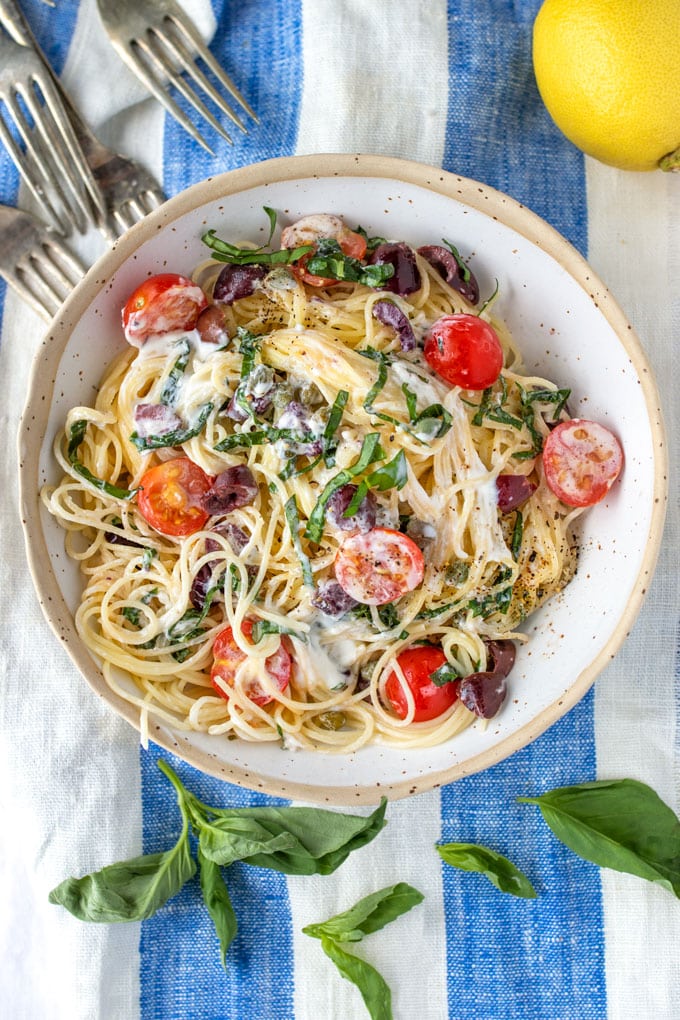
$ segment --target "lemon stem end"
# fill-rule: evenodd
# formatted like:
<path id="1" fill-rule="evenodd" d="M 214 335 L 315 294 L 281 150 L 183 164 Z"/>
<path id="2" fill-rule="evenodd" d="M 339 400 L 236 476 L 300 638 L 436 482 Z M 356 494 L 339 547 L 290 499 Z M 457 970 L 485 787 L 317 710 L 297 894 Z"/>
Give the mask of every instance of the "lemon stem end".
<path id="1" fill-rule="evenodd" d="M 659 160 L 659 168 L 666 172 L 676 172 L 680 171 L 680 146 L 677 149 L 667 154 Z"/>

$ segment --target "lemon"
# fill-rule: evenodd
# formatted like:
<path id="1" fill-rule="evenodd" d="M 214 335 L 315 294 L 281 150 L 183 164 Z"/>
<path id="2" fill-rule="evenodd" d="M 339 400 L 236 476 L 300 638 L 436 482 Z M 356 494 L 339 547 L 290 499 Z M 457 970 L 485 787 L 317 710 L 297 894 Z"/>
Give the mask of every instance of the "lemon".
<path id="1" fill-rule="evenodd" d="M 605 163 L 627 170 L 680 169 L 680 0 L 545 0 L 535 20 L 533 35 L 533 61 L 538 88 L 549 113 L 562 132 L 584 152 Z"/>

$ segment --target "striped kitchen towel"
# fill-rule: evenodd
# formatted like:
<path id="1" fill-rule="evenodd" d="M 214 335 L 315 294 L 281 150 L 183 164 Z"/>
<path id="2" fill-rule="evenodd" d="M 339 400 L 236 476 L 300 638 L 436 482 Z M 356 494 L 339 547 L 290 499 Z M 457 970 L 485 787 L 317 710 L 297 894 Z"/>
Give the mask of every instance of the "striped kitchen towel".
<path id="1" fill-rule="evenodd" d="M 0 613 L 2 620 L 0 729 L 2 832 L 0 836 L 0 1015 L 11 1020 L 341 1020 L 368 1016 L 356 988 L 343 979 L 302 927 L 345 909 L 365 894 L 397 882 L 409 882 L 424 893 L 426 901 L 357 949 L 391 985 L 395 1020 L 676 1020 L 680 1013 L 680 908 L 673 896 L 648 883 L 586 864 L 554 839 L 535 809 L 518 805 L 515 797 L 594 778 L 629 776 L 646 781 L 678 810 L 678 622 L 680 618 L 677 469 L 661 562 L 639 621 L 617 657 L 584 700 L 537 741 L 483 774 L 389 805 L 385 832 L 327 877 L 289 877 L 236 863 L 228 881 L 240 929 L 222 969 L 216 938 L 194 880 L 158 914 L 140 925 L 86 926 L 47 902 L 47 892 L 66 876 L 86 873 L 114 860 L 171 846 L 180 824 L 172 791 L 156 767 L 158 748 L 140 749 L 136 733 L 95 699 L 44 623 L 27 574 L 17 505 L 15 435 L 41 325 L 34 315 L 3 289 L 1 362 L 3 439 Z M 215 157 L 201 150 L 146 94 L 116 58 L 98 22 L 95 0 L 57 0 L 53 8 L 38 0 L 21 0 L 36 33 L 88 120 L 107 142 L 146 163 L 171 195 L 212 174 L 275 156 L 321 152 L 381 153 L 433 164 L 500 188 L 539 213 L 587 255 L 641 335 L 661 386 L 675 469 L 680 441 L 677 395 L 680 372 L 672 342 L 680 332 L 680 190 L 672 175 L 622 173 L 586 160 L 556 131 L 538 97 L 531 69 L 531 28 L 540 0 L 207 0 L 181 2 L 259 114 L 261 123 L 231 147 L 214 135 Z M 536 884 L 535 901 L 503 896 L 480 876 L 462 874 L 441 863 L 432 844 L 453 839 L 487 844 L 510 857 Z M 217 781 L 173 760 L 182 780 L 207 803 L 237 806 L 271 803 L 275 799 Z M 0 201 L 27 203 L 9 160 L 0 152 Z M 102 249 L 98 236 L 75 241 L 83 257 L 93 259 Z"/>

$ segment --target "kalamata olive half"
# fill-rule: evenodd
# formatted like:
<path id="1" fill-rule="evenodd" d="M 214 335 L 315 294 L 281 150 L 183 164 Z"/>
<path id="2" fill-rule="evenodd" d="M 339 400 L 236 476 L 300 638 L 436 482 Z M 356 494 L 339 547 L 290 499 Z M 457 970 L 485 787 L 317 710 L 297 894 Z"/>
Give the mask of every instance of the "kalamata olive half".
<path id="1" fill-rule="evenodd" d="M 474 305 L 479 302 L 479 286 L 474 274 L 449 250 L 443 246 L 437 245 L 427 245 L 417 249 L 419 254 L 429 262 L 449 285 Z"/>
<path id="2" fill-rule="evenodd" d="M 410 321 L 403 311 L 392 301 L 386 299 L 382 299 L 374 303 L 372 307 L 372 314 L 381 323 L 394 329 L 399 337 L 402 351 L 413 351 L 416 346 L 416 339 Z"/>
<path id="3" fill-rule="evenodd" d="M 414 251 L 405 242 L 387 242 L 380 245 L 375 249 L 370 258 L 370 263 L 376 265 L 391 264 L 394 268 L 394 275 L 387 280 L 379 289 L 405 296 L 420 289 L 422 281 L 417 265 Z"/>
<path id="4" fill-rule="evenodd" d="M 345 484 L 336 490 L 328 501 L 326 512 L 326 519 L 328 523 L 342 531 L 351 531 L 365 533 L 372 530 L 375 526 L 376 520 L 376 503 L 374 495 L 369 491 L 363 499 L 355 513 L 350 516 L 344 516 L 357 491 L 357 486 L 352 484 Z"/>
<path id="5" fill-rule="evenodd" d="M 339 618 L 344 615 L 357 604 L 355 600 L 343 590 L 337 581 L 332 580 L 320 583 L 311 600 L 312 605 L 326 615 L 335 618 Z"/>
<path id="6" fill-rule="evenodd" d="M 223 311 L 215 305 L 210 305 L 201 312 L 199 316 L 195 327 L 198 331 L 202 342 L 215 344 L 219 346 L 225 345 L 229 339 L 225 324 Z"/>
<path id="7" fill-rule="evenodd" d="M 537 486 L 524 475 L 502 474 L 497 477 L 496 482 L 498 509 L 504 514 L 516 509 L 528 500 L 535 490 Z"/>
<path id="8" fill-rule="evenodd" d="M 505 640 L 487 642 L 487 650 L 490 661 L 490 667 L 487 671 L 471 674 L 461 680 L 459 691 L 460 700 L 469 711 L 482 718 L 489 719 L 496 715 L 504 701 L 507 693 L 505 679 L 512 669 L 515 659 L 515 647 L 512 641 Z"/>
<path id="9" fill-rule="evenodd" d="M 266 267 L 257 264 L 249 265 L 240 265 L 226 264 L 220 273 L 215 284 L 213 292 L 213 301 L 217 304 L 230 304 L 239 299 L 249 296 L 254 292 L 256 283 L 265 277 L 267 273 Z"/>
<path id="10" fill-rule="evenodd" d="M 217 476 L 211 487 L 201 499 L 201 507 L 211 515 L 226 514 L 233 510 L 253 503 L 258 493 L 258 485 L 248 465 L 241 464 L 228 468 Z"/>

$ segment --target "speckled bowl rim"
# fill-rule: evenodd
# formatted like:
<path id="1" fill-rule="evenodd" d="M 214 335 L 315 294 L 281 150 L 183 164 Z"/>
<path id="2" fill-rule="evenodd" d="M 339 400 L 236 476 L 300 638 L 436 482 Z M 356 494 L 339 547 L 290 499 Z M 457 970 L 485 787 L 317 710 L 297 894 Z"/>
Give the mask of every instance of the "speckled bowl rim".
<path id="1" fill-rule="evenodd" d="M 257 775 L 236 764 L 225 767 L 211 755 L 185 743 L 182 733 L 170 734 L 165 727 L 151 737 L 155 743 L 204 772 L 227 781 L 275 795 L 331 804 L 374 803 L 384 794 L 395 799 L 434 788 L 490 767 L 536 739 L 580 700 L 622 644 L 638 614 L 657 561 L 662 538 L 667 496 L 667 447 L 658 391 L 642 345 L 614 299 L 583 257 L 555 229 L 514 199 L 480 182 L 412 161 L 364 154 L 319 154 L 272 159 L 223 173 L 189 187 L 132 228 L 101 257 L 57 313 L 35 356 L 24 414 L 19 426 L 20 505 L 29 565 L 42 611 L 54 632 L 92 689 L 133 727 L 140 731 L 140 711 L 114 694 L 76 632 L 73 619 L 52 569 L 40 519 L 39 461 L 51 403 L 45 399 L 45 377 L 53 378 L 70 334 L 65 324 L 77 322 L 91 301 L 90 280 L 108 279 L 146 239 L 184 214 L 208 202 L 262 185 L 295 179 L 345 177 L 385 178 L 431 190 L 475 209 L 512 229 L 556 260 L 587 294 L 597 293 L 597 305 L 624 348 L 640 380 L 654 444 L 654 498 L 646 547 L 627 606 L 606 644 L 561 697 L 498 744 L 450 767 L 389 784 L 349 785 L 322 789 L 310 784 Z"/>

